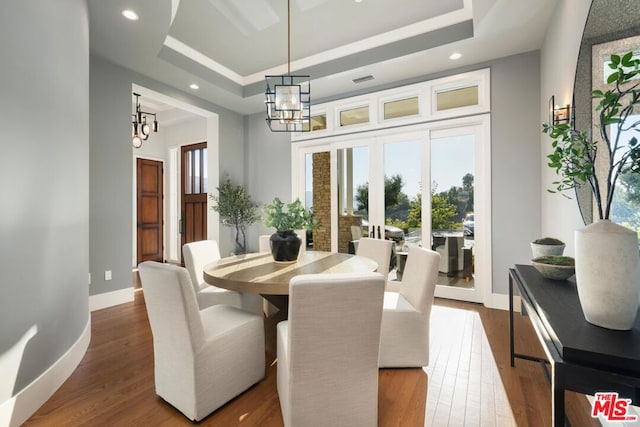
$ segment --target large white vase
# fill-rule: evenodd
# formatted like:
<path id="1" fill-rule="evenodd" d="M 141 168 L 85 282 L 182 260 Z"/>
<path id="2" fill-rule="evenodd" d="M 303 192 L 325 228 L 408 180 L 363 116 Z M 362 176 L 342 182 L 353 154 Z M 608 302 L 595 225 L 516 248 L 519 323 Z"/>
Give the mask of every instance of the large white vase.
<path id="1" fill-rule="evenodd" d="M 575 232 L 576 260 L 575 259 L 577 289 L 583 312 L 587 321 L 601 327 L 617 330 L 630 330 L 634 324 L 639 305 L 640 289 L 640 259 L 638 249 L 638 239 L 636 233 L 622 226 L 613 223 L 608 220 L 601 220 Z"/>

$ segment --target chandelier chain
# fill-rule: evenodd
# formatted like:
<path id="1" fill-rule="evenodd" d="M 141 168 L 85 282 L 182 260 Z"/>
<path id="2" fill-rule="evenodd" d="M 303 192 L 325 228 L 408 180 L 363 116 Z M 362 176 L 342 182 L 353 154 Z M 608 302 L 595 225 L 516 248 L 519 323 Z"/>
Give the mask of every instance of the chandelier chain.
<path id="1" fill-rule="evenodd" d="M 288 50 L 287 64 L 288 64 L 287 72 L 290 76 L 291 72 L 290 66 L 291 62 L 291 35 L 290 37 L 291 29 L 291 21 L 290 17 L 291 13 L 290 0 L 287 0 L 288 7 L 287 12 L 288 10 L 287 20 L 288 24 L 287 28 Z"/>

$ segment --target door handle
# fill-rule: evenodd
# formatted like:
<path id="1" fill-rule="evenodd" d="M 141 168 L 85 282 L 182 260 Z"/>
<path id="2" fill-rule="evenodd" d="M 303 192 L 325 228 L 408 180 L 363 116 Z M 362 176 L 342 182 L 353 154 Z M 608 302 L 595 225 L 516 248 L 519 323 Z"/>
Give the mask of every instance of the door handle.
<path id="1" fill-rule="evenodd" d="M 181 212 L 181 217 L 179 221 L 179 232 L 181 235 L 185 235 L 185 225 L 184 216 L 184 212 L 185 211 Z"/>

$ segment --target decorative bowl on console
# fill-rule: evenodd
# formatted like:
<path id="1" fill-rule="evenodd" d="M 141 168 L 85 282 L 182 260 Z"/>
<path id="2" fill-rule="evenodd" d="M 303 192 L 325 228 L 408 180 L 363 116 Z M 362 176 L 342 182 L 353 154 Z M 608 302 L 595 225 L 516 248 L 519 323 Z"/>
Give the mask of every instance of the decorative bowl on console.
<path id="1" fill-rule="evenodd" d="M 562 255 L 565 248 L 564 242 L 558 239 L 549 237 L 545 237 L 543 238 L 537 239 L 530 243 L 531 246 L 533 258 L 536 258 L 549 255 Z"/>
<path id="2" fill-rule="evenodd" d="M 566 280 L 575 274 L 575 260 L 573 257 L 565 256 L 550 255 L 548 256 L 544 256 L 532 259 L 531 263 L 541 274 L 545 278 L 553 280 Z"/>

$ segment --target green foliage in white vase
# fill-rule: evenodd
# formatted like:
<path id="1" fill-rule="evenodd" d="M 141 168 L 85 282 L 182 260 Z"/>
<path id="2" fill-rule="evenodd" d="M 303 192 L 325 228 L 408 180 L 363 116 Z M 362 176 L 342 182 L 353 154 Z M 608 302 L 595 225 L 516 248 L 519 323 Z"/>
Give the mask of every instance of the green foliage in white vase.
<path id="1" fill-rule="evenodd" d="M 318 228 L 319 224 L 311 211 L 304 208 L 299 198 L 292 203 L 286 204 L 276 197 L 271 204 L 267 204 L 265 207 L 266 216 L 265 221 L 265 225 L 269 227 L 274 227 L 279 232 L 290 230 L 299 230 L 301 229 L 310 230 Z"/>

